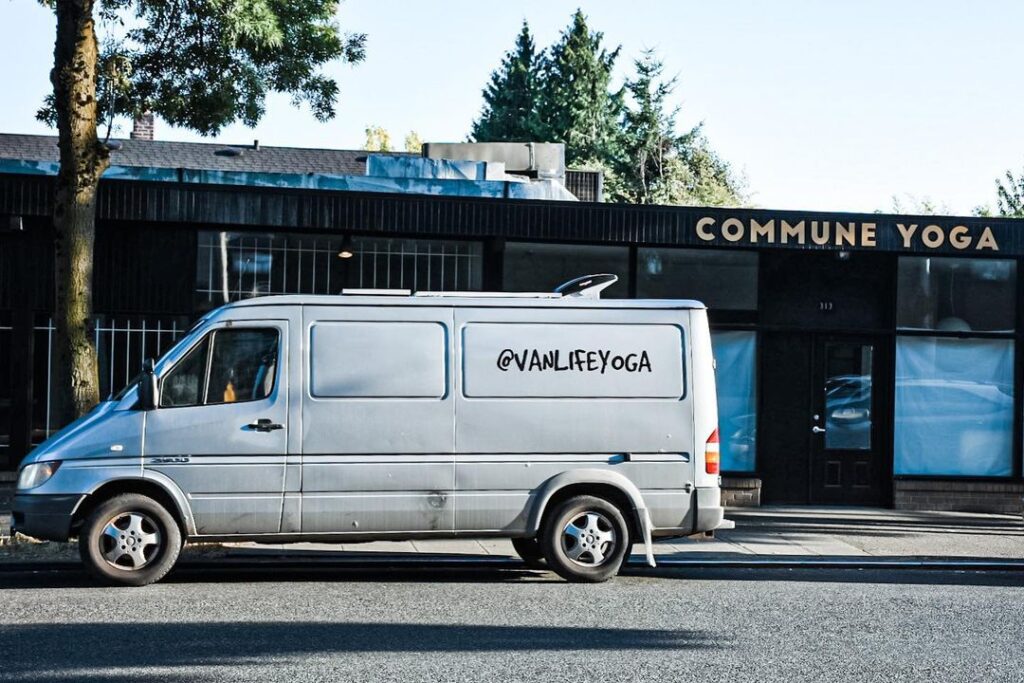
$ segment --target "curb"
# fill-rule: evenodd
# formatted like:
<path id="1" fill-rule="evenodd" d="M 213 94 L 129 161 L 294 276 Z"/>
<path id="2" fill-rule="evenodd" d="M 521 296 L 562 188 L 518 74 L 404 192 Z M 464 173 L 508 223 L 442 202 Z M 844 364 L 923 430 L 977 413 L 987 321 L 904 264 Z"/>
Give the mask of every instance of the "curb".
<path id="1" fill-rule="evenodd" d="M 666 558 L 658 560 L 656 569 L 648 567 L 641 557 L 627 563 L 623 569 L 645 572 L 668 568 L 677 569 L 788 569 L 973 571 L 1024 572 L 1024 560 L 1011 560 L 940 558 L 851 559 L 818 557 L 813 558 L 705 559 Z M 371 557 L 344 556 L 299 558 L 286 556 L 255 557 L 239 556 L 228 558 L 185 560 L 176 565 L 179 571 L 288 569 L 297 570 L 336 569 L 389 569 L 474 568 L 517 568 L 529 570 L 518 558 L 468 555 L 400 555 L 382 554 Z M 82 567 L 78 561 L 28 561 L 0 563 L 0 574 L 16 573 L 81 571 Z"/>

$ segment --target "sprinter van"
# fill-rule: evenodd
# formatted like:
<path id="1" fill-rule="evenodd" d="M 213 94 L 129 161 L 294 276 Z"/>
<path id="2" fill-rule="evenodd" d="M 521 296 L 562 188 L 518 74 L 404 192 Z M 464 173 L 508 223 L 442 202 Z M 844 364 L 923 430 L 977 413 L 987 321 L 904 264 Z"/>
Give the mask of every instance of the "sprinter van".
<path id="1" fill-rule="evenodd" d="M 715 381 L 706 309 L 696 301 L 602 300 L 595 294 L 615 277 L 589 275 L 548 294 L 474 294 L 347 291 L 338 296 L 267 296 L 225 305 L 207 315 L 158 362 L 147 362 L 139 381 L 58 433 L 26 457 L 20 471 L 14 506 L 14 528 L 31 537 L 64 541 L 77 535 L 84 565 L 100 580 L 137 586 L 157 581 L 172 568 L 185 541 L 328 542 L 464 537 L 508 537 L 527 564 L 550 568 L 570 581 L 603 581 L 616 574 L 634 543 L 642 543 L 653 566 L 651 538 L 706 533 L 722 526 Z"/>

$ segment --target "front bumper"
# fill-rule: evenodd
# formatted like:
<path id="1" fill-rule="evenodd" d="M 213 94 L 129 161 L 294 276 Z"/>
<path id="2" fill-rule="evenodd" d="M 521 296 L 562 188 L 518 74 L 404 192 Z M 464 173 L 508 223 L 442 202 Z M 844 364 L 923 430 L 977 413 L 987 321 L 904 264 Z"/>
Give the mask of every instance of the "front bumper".
<path id="1" fill-rule="evenodd" d="M 12 521 L 12 533 L 17 532 L 40 540 L 67 541 L 69 537 L 72 519 L 74 513 L 85 497 L 85 494 L 16 494 L 14 498 Z"/>

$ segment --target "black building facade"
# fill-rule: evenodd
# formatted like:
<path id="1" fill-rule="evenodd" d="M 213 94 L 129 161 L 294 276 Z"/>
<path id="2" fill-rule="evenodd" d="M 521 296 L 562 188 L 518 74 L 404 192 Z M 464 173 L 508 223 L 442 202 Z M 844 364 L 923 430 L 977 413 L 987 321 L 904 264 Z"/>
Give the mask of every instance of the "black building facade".
<path id="1" fill-rule="evenodd" d="M 1024 256 L 1024 235 L 1017 221 L 1001 219 L 640 206 L 109 179 L 100 184 L 94 284 L 95 328 L 104 391 L 116 391 L 134 374 L 143 358 L 166 348 L 205 310 L 241 297 L 277 293 L 337 293 L 344 287 L 473 290 L 542 291 L 581 273 L 611 272 L 621 279 L 607 297 L 698 298 L 709 305 L 718 370 L 724 478 L 733 502 L 878 505 L 905 508 L 1020 511 L 1022 492 L 1022 377 L 1019 262 Z M 27 450 L 55 429 L 48 407 L 52 296 L 52 176 L 0 172 L 0 466 L 12 471 Z M 356 256 L 341 260 L 336 253 L 350 239 Z"/>

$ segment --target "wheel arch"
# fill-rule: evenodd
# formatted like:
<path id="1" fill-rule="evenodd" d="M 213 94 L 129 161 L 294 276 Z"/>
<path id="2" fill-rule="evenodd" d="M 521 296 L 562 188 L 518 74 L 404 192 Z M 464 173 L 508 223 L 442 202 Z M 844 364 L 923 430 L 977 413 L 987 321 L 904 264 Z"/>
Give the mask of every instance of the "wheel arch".
<path id="1" fill-rule="evenodd" d="M 122 477 L 103 482 L 91 490 L 72 515 L 71 534 L 76 535 L 83 522 L 98 505 L 118 495 L 133 493 L 147 496 L 161 503 L 177 522 L 183 537 L 194 535 L 194 522 L 185 496 L 172 481 L 147 473 L 147 476 L 129 477 Z"/>
<path id="2" fill-rule="evenodd" d="M 596 495 L 612 501 L 621 509 L 630 527 L 633 538 L 642 539 L 648 537 L 647 513 L 642 494 L 633 482 L 619 473 L 595 469 L 581 469 L 561 473 L 547 480 L 539 489 L 529 515 L 527 527 L 530 535 L 536 535 L 540 530 L 545 514 L 557 504 L 576 495 Z"/>

